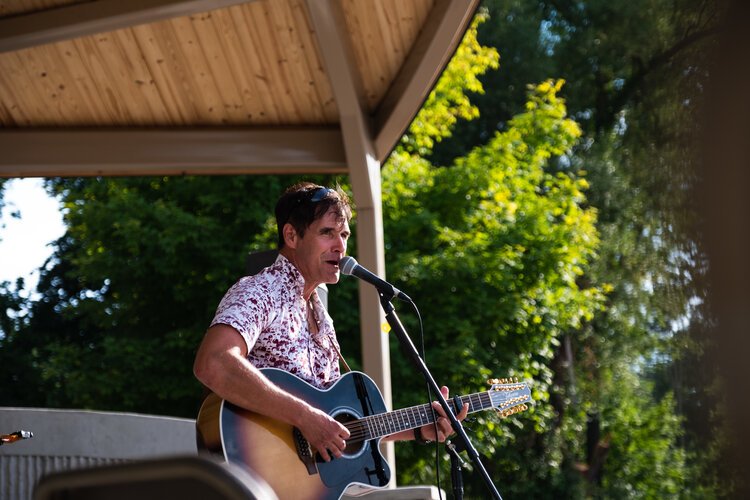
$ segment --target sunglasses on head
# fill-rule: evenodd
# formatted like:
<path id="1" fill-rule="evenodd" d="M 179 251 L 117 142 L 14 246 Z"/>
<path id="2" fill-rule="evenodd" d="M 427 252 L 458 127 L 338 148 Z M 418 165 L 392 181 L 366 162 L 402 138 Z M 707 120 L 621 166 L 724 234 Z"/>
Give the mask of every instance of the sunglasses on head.
<path id="1" fill-rule="evenodd" d="M 310 203 L 315 203 L 319 202 L 325 198 L 330 192 L 334 192 L 334 190 L 330 188 L 325 187 L 321 187 L 316 189 L 310 199 Z"/>

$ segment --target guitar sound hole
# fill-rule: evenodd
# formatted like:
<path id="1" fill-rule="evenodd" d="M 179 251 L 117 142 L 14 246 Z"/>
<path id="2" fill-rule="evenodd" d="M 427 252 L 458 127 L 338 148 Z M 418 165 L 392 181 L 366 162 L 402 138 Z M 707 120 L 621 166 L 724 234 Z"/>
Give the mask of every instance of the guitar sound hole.
<path id="1" fill-rule="evenodd" d="M 346 441 L 346 446 L 344 450 L 344 455 L 356 455 L 361 451 L 365 444 L 361 437 L 356 437 L 356 431 L 349 429 L 352 434 L 351 438 Z M 348 413 L 340 413 L 333 418 L 339 422 L 345 425 L 349 422 L 357 420 L 357 417 Z"/>

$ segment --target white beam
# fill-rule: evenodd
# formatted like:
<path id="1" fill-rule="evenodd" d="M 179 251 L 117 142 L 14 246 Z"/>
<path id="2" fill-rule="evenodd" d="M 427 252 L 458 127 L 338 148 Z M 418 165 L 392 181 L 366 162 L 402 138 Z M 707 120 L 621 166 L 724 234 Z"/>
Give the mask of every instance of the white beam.
<path id="1" fill-rule="evenodd" d="M 463 38 L 465 32 L 468 27 L 479 4 L 479 0 L 437 0 L 399 73 L 376 111 L 374 119 L 376 157 L 383 162 L 411 123 L 426 99 Z"/>
<path id="2" fill-rule="evenodd" d="M 332 173 L 341 175 L 347 172 L 346 159 L 340 131 L 336 128 L 317 128 L 261 129 L 236 128 L 210 129 L 137 130 L 117 129 L 108 130 L 96 129 L 67 131 L 45 130 L 0 130 L 0 177 L 132 175 L 226 174 Z"/>
<path id="3" fill-rule="evenodd" d="M 255 0 L 97 0 L 97 1 L 66 5 L 50 9 L 12 16 L 0 19 L 0 52 L 15 51 L 39 45 L 91 35 L 182 16 L 199 13 L 249 2 Z"/>

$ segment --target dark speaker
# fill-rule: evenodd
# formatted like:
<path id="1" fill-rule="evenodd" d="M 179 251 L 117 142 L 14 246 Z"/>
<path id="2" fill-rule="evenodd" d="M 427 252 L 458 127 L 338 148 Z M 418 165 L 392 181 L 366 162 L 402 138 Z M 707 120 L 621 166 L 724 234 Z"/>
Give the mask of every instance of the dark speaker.
<path id="1" fill-rule="evenodd" d="M 268 484 L 256 475 L 232 465 L 197 456 L 187 456 L 149 460 L 53 473 L 42 477 L 34 489 L 33 500 L 160 500 L 173 498 L 183 500 L 277 500 L 277 497 Z"/>
<path id="2" fill-rule="evenodd" d="M 271 265 L 274 263 L 278 255 L 278 250 L 268 250 L 266 251 L 261 251 L 248 254 L 246 258 L 246 269 L 247 275 L 254 275 L 261 271 L 262 269 Z"/>

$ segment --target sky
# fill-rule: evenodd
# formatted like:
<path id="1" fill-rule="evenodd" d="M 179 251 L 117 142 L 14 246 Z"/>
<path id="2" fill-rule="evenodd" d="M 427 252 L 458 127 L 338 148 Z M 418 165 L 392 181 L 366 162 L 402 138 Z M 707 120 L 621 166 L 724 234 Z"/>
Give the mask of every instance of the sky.
<path id="1" fill-rule="evenodd" d="M 24 277 L 26 281 L 26 290 L 34 290 L 38 281 L 38 269 L 52 253 L 50 243 L 65 233 L 59 201 L 45 193 L 42 178 L 28 178 L 26 179 L 13 179 L 5 184 L 4 195 L 4 205 L 0 218 L 0 281 L 14 281 L 18 277 Z M 20 219 L 10 216 L 14 212 L 20 212 Z"/>

